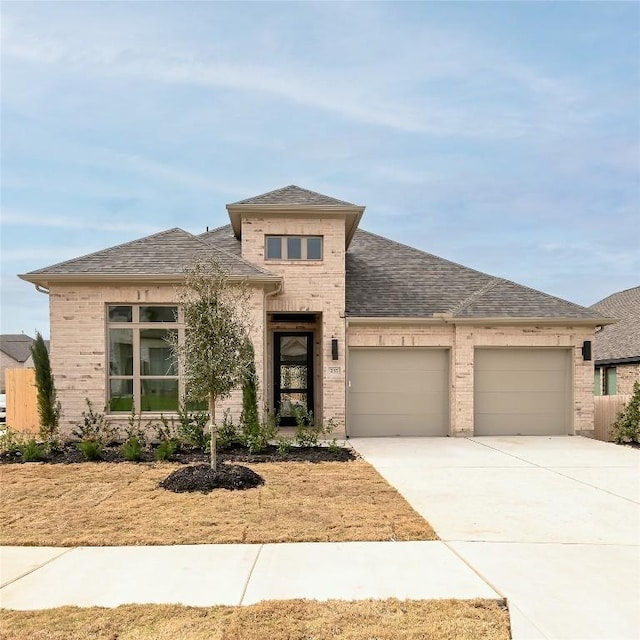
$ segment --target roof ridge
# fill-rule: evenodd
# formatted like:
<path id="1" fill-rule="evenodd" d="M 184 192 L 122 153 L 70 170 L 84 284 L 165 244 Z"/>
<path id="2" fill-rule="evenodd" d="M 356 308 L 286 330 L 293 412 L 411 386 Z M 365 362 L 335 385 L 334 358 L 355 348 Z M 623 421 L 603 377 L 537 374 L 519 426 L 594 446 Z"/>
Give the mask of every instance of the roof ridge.
<path id="1" fill-rule="evenodd" d="M 260 205 L 265 203 L 257 202 L 256 204 L 255 200 L 267 198 L 279 192 L 285 192 L 288 190 L 296 190 L 309 195 L 315 196 L 326 201 L 330 201 L 336 205 L 345 205 L 351 207 L 355 207 L 359 206 L 350 202 L 333 197 L 319 192 L 304 188 L 294 184 L 291 184 L 275 189 L 231 203 L 228 206 L 243 204 L 251 205 L 252 204 Z M 318 206 L 319 203 L 310 204 L 306 202 L 304 206 Z M 284 205 L 292 203 L 281 203 Z"/>
<path id="2" fill-rule="evenodd" d="M 464 299 L 451 309 L 450 311 L 454 316 L 470 306 L 471 304 L 497 286 L 503 279 L 495 276 L 494 278 Z"/>
<path id="3" fill-rule="evenodd" d="M 178 227 L 176 227 L 165 230 L 116 245 L 85 254 L 72 259 L 61 261 L 48 266 L 28 273 L 37 274 L 45 269 L 48 270 L 76 262 L 80 260 L 101 254 L 105 254 L 124 247 L 131 245 L 135 243 L 164 235 L 178 231 L 191 236 L 195 239 L 197 237 Z"/>

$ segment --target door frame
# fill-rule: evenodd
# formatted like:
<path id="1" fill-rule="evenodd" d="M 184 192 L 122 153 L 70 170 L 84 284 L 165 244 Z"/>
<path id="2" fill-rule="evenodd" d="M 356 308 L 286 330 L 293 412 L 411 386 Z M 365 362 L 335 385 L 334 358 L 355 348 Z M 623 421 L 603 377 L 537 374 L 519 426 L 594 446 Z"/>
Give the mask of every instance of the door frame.
<path id="1" fill-rule="evenodd" d="M 303 336 L 307 338 L 307 385 L 306 389 L 299 388 L 286 389 L 290 392 L 305 392 L 307 395 L 307 411 L 311 411 L 315 413 L 314 380 L 315 382 L 315 359 L 314 355 L 315 347 L 315 331 L 311 330 L 295 330 L 291 331 L 283 330 L 274 330 L 273 335 L 273 404 L 276 415 L 280 410 L 280 397 L 283 391 L 280 382 L 281 378 L 280 373 L 281 360 L 280 355 L 280 337 Z M 288 416 L 280 416 L 280 426 L 296 426 L 295 418 Z"/>

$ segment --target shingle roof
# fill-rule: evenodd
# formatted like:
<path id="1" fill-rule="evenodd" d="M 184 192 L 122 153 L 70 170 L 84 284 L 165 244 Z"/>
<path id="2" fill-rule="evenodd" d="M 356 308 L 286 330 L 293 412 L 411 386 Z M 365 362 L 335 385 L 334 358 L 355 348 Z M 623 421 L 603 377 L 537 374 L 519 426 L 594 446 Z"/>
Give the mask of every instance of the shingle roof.
<path id="1" fill-rule="evenodd" d="M 516 317 L 521 318 L 536 317 L 588 319 L 602 317 L 600 313 L 515 283 L 480 272 L 436 256 L 359 229 L 355 233 L 352 243 L 346 255 L 346 314 L 351 317 L 432 317 L 434 313 L 450 314 L 458 318 Z M 241 244 L 234 236 L 230 224 L 203 234 L 199 237 L 230 252 L 240 254 Z"/>
<path id="2" fill-rule="evenodd" d="M 506 280 L 494 277 L 359 229 L 346 256 L 346 315 L 360 317 L 431 317 L 435 314 L 445 313 L 457 318 L 517 318 L 559 318 L 594 319 L 601 316 L 595 311 Z"/>
<path id="3" fill-rule="evenodd" d="M 23 363 L 28 359 L 31 354 L 31 346 L 35 340 L 26 334 L 4 334 L 0 336 L 0 350 L 17 362 Z"/>
<path id="4" fill-rule="evenodd" d="M 352 207 L 356 206 L 351 203 L 333 198 L 328 196 L 293 185 L 291 185 L 262 194 L 236 202 L 231 205 L 251 204 L 262 205 L 326 205 L 345 206 Z"/>
<path id="5" fill-rule="evenodd" d="M 591 308 L 602 315 L 610 316 L 620 320 L 615 324 L 606 326 L 596 334 L 594 344 L 594 360 L 599 361 L 617 360 L 635 358 L 640 360 L 640 286 L 613 294 L 591 306 Z"/>
<path id="6" fill-rule="evenodd" d="M 25 274 L 25 278 L 31 280 L 39 276 L 71 275 L 116 276 L 120 275 L 157 276 L 178 276 L 197 259 L 205 259 L 213 255 L 232 276 L 254 277 L 274 274 L 252 264 L 238 256 L 225 251 L 223 247 L 216 247 L 181 229 L 175 228 L 169 230 L 41 269 Z"/>

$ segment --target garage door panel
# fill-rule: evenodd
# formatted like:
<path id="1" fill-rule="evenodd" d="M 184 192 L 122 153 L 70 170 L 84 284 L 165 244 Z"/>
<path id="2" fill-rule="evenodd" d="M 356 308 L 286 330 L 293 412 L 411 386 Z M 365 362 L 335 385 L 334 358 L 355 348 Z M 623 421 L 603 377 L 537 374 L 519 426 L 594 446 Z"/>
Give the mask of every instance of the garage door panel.
<path id="1" fill-rule="evenodd" d="M 447 390 L 447 381 L 443 379 L 442 372 L 429 371 L 417 372 L 413 370 L 405 370 L 397 369 L 392 373 L 385 371 L 360 371 L 355 378 L 351 374 L 351 390 L 356 393 L 364 390 L 377 393 L 392 393 L 423 394 L 427 391 L 442 393 Z"/>
<path id="2" fill-rule="evenodd" d="M 348 424 L 349 434 L 353 436 L 402 436 L 448 435 L 449 352 L 445 349 L 407 348 L 354 348 L 349 351 L 349 415 Z"/>
<path id="3" fill-rule="evenodd" d="M 518 348 L 485 348 L 475 350 L 474 369 L 474 434 L 481 435 L 562 435 L 571 432 L 571 370 L 570 349 Z"/>
<path id="4" fill-rule="evenodd" d="M 512 371 L 502 372 L 484 372 L 482 376 L 476 371 L 476 392 L 481 393 L 490 392 L 495 389 L 499 389 L 503 392 L 514 393 L 530 391 L 554 394 L 559 389 L 564 389 L 566 378 L 566 371 Z"/>
<path id="5" fill-rule="evenodd" d="M 553 424 L 555 414 L 551 413 L 543 414 L 529 415 L 521 413 L 515 413 L 511 414 L 492 414 L 486 417 L 490 420 L 491 428 L 491 434 L 485 434 L 481 433 L 475 435 L 485 435 L 504 436 L 523 435 L 521 436 L 541 435 L 541 429 L 546 425 Z M 565 432 L 558 433 L 550 435 L 561 435 Z"/>

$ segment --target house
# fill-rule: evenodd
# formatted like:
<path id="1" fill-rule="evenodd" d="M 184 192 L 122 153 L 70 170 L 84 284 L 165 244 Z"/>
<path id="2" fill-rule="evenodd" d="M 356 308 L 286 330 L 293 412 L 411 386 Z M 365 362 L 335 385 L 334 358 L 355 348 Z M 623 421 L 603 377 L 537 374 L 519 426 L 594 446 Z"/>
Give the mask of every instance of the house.
<path id="1" fill-rule="evenodd" d="M 640 286 L 613 294 L 590 307 L 599 314 L 614 317 L 619 321 L 614 324 L 605 326 L 595 334 L 594 345 L 595 374 L 594 379 L 594 395 L 624 395 L 632 393 L 634 382 L 640 380 Z"/>
<path id="2" fill-rule="evenodd" d="M 4 334 L 0 336 L 0 393 L 6 393 L 5 376 L 5 370 L 9 368 L 21 368 L 27 366 L 32 366 L 31 353 L 31 349 L 34 339 L 25 334 Z"/>
<path id="3" fill-rule="evenodd" d="M 175 410 L 184 390 L 177 368 L 171 362 L 166 340 L 170 333 L 183 330 L 176 314 L 176 289 L 183 277 L 183 269 L 196 259 L 213 256 L 221 262 L 232 278 L 246 280 L 251 289 L 250 316 L 262 404 L 280 414 L 283 425 L 291 424 L 296 406 L 311 410 L 324 421 L 332 418 L 339 436 L 437 436 L 539 434 L 593 434 L 593 366 L 586 349 L 597 327 L 611 321 L 595 311 L 460 265 L 359 229 L 365 208 L 293 185 L 227 205 L 230 224 L 196 236 L 176 228 L 19 276 L 50 294 L 51 359 L 66 430 L 78 422 L 88 397 L 96 407 L 106 406 L 111 420 L 125 424 L 131 408 L 152 418 Z M 238 417 L 242 395 L 238 391 L 225 405 Z"/>

